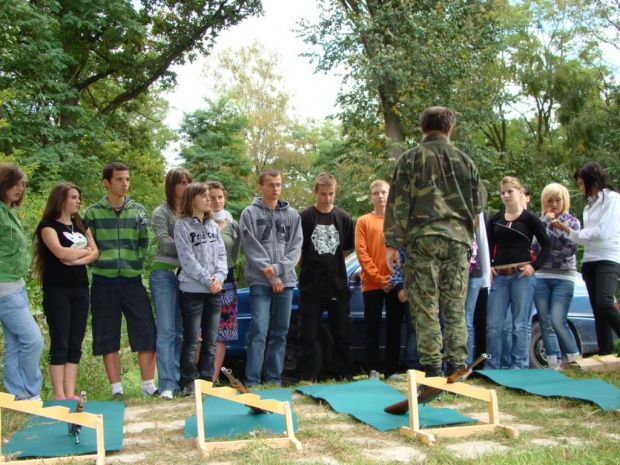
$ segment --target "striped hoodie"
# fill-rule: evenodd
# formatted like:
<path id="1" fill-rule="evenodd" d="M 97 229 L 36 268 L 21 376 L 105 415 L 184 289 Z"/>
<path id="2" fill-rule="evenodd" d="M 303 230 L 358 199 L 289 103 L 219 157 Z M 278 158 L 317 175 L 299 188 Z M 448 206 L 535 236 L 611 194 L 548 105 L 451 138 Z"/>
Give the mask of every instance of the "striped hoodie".
<path id="1" fill-rule="evenodd" d="M 127 278 L 134 278 L 140 276 L 144 270 L 144 260 L 146 256 L 149 242 L 148 221 L 148 215 L 144 207 L 128 198 L 125 199 L 125 204 L 121 210 L 116 211 L 110 205 L 106 195 L 99 202 L 88 207 L 84 215 L 84 219 L 91 231 L 100 253 L 99 258 L 92 267 L 92 274 L 111 279 L 120 277 Z"/>

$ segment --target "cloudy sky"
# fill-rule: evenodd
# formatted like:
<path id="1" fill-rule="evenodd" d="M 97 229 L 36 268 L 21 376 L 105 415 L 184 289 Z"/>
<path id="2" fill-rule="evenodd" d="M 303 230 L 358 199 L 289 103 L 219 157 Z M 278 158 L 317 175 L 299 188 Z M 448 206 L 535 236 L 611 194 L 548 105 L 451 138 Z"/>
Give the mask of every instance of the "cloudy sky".
<path id="1" fill-rule="evenodd" d="M 263 0 L 264 16 L 248 19 L 221 34 L 213 54 L 224 48 L 237 48 L 248 45 L 257 40 L 268 50 L 276 50 L 281 58 L 281 70 L 284 77 L 284 86 L 291 96 L 298 118 L 307 118 L 322 119 L 335 112 L 334 103 L 341 78 L 335 74 L 314 74 L 314 65 L 310 64 L 308 59 L 298 55 L 310 48 L 293 32 L 300 18 L 314 19 L 318 16 L 316 0 Z M 203 75 L 204 59 L 199 59 L 191 64 L 175 68 L 178 75 L 178 87 L 166 96 L 171 108 L 165 124 L 174 129 L 178 127 L 184 113 L 193 111 L 203 106 L 203 98 L 209 95 L 210 83 Z M 169 164 L 174 165 L 178 147 L 172 145 L 166 154 Z"/>

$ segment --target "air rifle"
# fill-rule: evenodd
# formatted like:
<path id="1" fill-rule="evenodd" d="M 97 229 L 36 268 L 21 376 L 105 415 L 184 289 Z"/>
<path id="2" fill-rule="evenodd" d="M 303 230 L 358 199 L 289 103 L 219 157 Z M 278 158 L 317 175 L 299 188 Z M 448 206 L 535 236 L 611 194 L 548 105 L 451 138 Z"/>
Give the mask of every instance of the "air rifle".
<path id="1" fill-rule="evenodd" d="M 68 428 L 69 435 L 75 437 L 75 444 L 80 444 L 79 436 L 81 432 L 82 426 L 77 424 L 69 423 Z M 80 413 L 84 411 L 84 407 L 86 400 L 86 391 L 81 391 L 79 399 L 77 403 L 76 409 L 74 413 Z"/>
<path id="2" fill-rule="evenodd" d="M 250 393 L 249 389 L 246 388 L 241 381 L 234 377 L 232 370 L 221 366 L 221 373 L 225 375 L 228 379 L 232 387 L 236 389 L 243 394 Z M 260 414 L 269 413 L 262 409 L 253 406 L 249 406 L 254 413 Z"/>
<path id="3" fill-rule="evenodd" d="M 492 355 L 486 354 L 483 354 L 466 367 L 461 367 L 447 378 L 447 383 L 450 384 L 458 382 L 471 372 L 472 369 L 482 362 L 490 359 Z M 428 386 L 424 386 L 418 394 L 418 404 L 425 404 L 431 401 L 440 395 L 443 389 Z M 392 404 L 384 408 L 384 412 L 391 414 L 403 414 L 407 412 L 409 408 L 409 399 Z"/>

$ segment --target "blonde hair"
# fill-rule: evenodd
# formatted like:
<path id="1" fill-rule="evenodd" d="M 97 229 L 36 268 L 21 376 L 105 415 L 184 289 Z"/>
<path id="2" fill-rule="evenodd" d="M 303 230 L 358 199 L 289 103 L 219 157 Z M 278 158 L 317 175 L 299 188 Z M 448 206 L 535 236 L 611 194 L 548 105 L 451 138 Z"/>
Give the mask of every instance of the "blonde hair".
<path id="1" fill-rule="evenodd" d="M 521 182 L 518 178 L 511 176 L 507 176 L 503 178 L 502 179 L 499 184 L 500 190 L 501 191 L 502 186 L 508 185 L 512 187 L 514 187 L 520 190 L 524 190 L 524 188 Z"/>
<path id="2" fill-rule="evenodd" d="M 560 184 L 556 183 L 551 183 L 546 186 L 543 190 L 541 195 L 541 199 L 542 213 L 545 214 L 546 212 L 546 204 L 549 198 L 558 197 L 562 199 L 563 203 L 562 214 L 568 212 L 570 208 L 570 195 L 566 187 Z"/>
<path id="3" fill-rule="evenodd" d="M 389 183 L 384 180 L 380 179 L 377 179 L 371 183 L 369 190 L 369 196 L 373 195 L 372 194 L 373 189 L 378 186 L 382 186 L 384 185 L 388 187 L 389 190 Z"/>

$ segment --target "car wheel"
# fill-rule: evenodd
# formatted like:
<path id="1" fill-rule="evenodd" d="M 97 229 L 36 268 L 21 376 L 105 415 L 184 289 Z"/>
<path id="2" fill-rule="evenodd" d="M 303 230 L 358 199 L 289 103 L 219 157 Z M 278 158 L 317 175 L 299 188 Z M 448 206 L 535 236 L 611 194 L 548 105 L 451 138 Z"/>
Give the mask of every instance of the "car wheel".
<path id="1" fill-rule="evenodd" d="M 539 321 L 534 321 L 532 324 L 529 351 L 529 367 L 539 369 L 548 367 L 546 356 L 546 352 L 543 341 L 541 329 Z"/>

